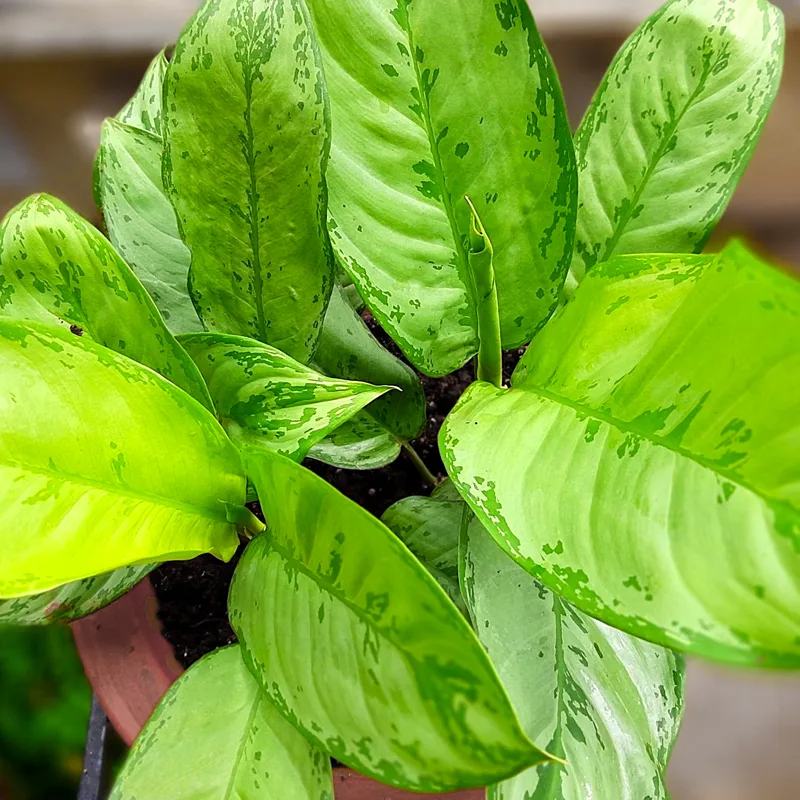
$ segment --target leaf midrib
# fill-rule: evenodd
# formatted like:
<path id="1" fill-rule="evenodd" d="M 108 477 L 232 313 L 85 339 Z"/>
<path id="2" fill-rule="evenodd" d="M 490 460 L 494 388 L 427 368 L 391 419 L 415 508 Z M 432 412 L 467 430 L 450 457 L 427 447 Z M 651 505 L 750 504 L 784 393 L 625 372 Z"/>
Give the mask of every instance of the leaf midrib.
<path id="1" fill-rule="evenodd" d="M 670 441 L 666 437 L 638 429 L 632 424 L 623 422 L 604 412 L 538 386 L 526 385 L 509 391 L 527 392 L 563 406 L 569 407 L 583 417 L 588 417 L 610 426 L 624 433 L 631 434 L 685 458 L 738 486 L 752 493 L 766 503 L 786 504 L 794 509 L 794 505 L 783 499 L 769 496 L 763 491 L 753 486 L 740 475 L 722 468 L 709 459 L 694 453 Z M 796 510 L 799 516 L 800 510 Z"/>
<path id="2" fill-rule="evenodd" d="M 249 732 L 252 727 L 262 699 L 261 691 L 257 691 L 252 704 L 252 707 L 244 727 L 233 763 L 228 783 L 223 796 L 222 800 L 230 800 L 239 769 L 248 741 Z"/>
<path id="3" fill-rule="evenodd" d="M 632 195 L 630 204 L 626 212 L 622 215 L 612 236 L 607 242 L 603 256 L 598 259 L 597 263 L 607 262 L 613 254 L 622 237 L 627 231 L 627 227 L 633 217 L 634 212 L 646 190 L 650 181 L 661 161 L 666 154 L 670 142 L 684 118 L 700 95 L 707 88 L 707 80 L 725 55 L 719 54 L 713 64 L 705 66 L 699 80 L 698 84 L 673 122 L 668 125 L 660 143 L 639 185 Z"/>

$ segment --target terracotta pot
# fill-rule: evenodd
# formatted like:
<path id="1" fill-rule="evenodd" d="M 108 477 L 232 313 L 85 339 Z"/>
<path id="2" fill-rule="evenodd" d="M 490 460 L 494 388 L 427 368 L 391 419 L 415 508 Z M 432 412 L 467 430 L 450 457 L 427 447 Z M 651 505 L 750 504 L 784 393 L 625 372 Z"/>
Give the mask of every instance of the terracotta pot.
<path id="1" fill-rule="evenodd" d="M 146 579 L 112 605 L 72 625 L 75 641 L 88 679 L 114 727 L 127 745 L 131 744 L 166 691 L 183 671 L 175 657 L 172 648 L 163 636 L 157 614 L 157 599 L 150 581 Z M 473 790 L 444 795 L 421 795 L 387 787 L 347 769 L 334 769 L 335 800 L 408 800 L 425 797 L 446 797 L 455 800 L 484 800 L 484 790 Z"/>

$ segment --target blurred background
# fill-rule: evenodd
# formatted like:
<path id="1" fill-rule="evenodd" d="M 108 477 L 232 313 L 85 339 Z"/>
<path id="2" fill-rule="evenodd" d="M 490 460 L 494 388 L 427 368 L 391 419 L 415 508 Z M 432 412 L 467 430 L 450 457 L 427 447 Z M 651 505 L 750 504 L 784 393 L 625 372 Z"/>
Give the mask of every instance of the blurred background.
<path id="1" fill-rule="evenodd" d="M 200 0 L 0 0 L 0 216 L 33 191 L 54 193 L 96 224 L 99 220 L 92 198 L 92 163 L 104 117 L 115 114 L 133 92 L 150 58 L 176 36 Z M 689 669 L 685 721 L 669 773 L 672 800 L 793 800 L 800 795 L 800 676 L 733 671 L 692 662 Z M 31 630 L 0 629 L 0 800 L 57 800 L 75 798 L 90 698 L 69 634 L 65 629 Z M 755 157 L 711 246 L 734 234 L 741 236 L 789 269 L 800 269 L 800 0 L 776 0 L 786 15 L 789 30 L 783 86 Z M 559 70 L 572 122 L 576 125 L 617 48 L 641 19 L 661 5 L 658 0 L 529 0 Z"/>

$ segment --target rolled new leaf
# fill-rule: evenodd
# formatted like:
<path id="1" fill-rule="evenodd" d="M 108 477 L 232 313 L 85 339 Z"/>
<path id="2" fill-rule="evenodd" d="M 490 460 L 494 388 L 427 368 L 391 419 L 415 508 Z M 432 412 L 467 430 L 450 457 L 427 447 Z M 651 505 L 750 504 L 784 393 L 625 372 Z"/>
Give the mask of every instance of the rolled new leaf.
<path id="1" fill-rule="evenodd" d="M 246 662 L 278 709 L 321 749 L 378 781 L 416 791 L 436 792 L 485 785 L 550 758 L 525 739 L 500 682 L 468 624 L 425 569 L 384 525 L 309 471 L 278 455 L 252 452 L 245 457 L 249 476 L 255 483 L 269 527 L 269 534 L 255 538 L 248 546 L 234 576 L 229 601 L 230 621 L 242 644 Z"/>
<path id="2" fill-rule="evenodd" d="M 150 63 L 136 91 L 129 101 L 118 113 L 115 118 L 125 125 L 144 131 L 161 138 L 163 134 L 162 115 L 162 104 L 163 86 L 168 66 L 168 62 L 163 50 Z"/>
<path id="3" fill-rule="evenodd" d="M 282 717 L 263 694 L 243 663 L 239 645 L 214 651 L 191 667 L 165 695 L 135 743 L 113 787 L 109 800 L 228 800 L 232 798 L 262 798 L 266 800 L 334 800 L 330 760 L 313 746 Z"/>
<path id="4" fill-rule="evenodd" d="M 750 159 L 776 95 L 783 65 L 784 25 L 781 12 L 765 0 L 670 0 L 635 32 L 617 56 L 604 79 L 575 138 L 580 182 L 577 237 L 572 265 L 572 277 L 579 282 L 586 270 L 619 254 L 645 253 L 700 252 L 722 215 Z"/>
<path id="5" fill-rule="evenodd" d="M 196 363 L 205 379 L 222 423 L 232 440 L 239 446 L 265 448 L 299 461 L 303 460 L 311 448 L 377 398 L 390 391 L 389 387 L 329 378 L 301 364 L 278 350 L 251 339 L 228 335 L 199 333 L 181 337 L 181 343 Z"/>
<path id="6" fill-rule="evenodd" d="M 53 327 L 0 319 L 0 542 L 4 556 L 0 562 L 0 598 L 32 595 L 125 566 L 191 558 L 206 551 L 228 560 L 239 546 L 236 526 L 228 521 L 244 503 L 246 482 L 238 452 L 212 415 L 198 402 L 149 369 L 88 340 Z"/>
<path id="7" fill-rule="evenodd" d="M 326 194 L 323 177 L 329 146 L 329 119 L 321 68 L 304 4 L 295 0 L 215 0 L 204 4 L 181 35 L 166 77 L 164 93 L 164 184 L 175 208 L 181 234 L 192 255 L 190 286 L 195 306 L 209 331 L 247 336 L 272 345 L 306 364 L 313 354 L 332 287 L 333 263 L 326 231 Z"/>
<path id="8" fill-rule="evenodd" d="M 531 577 L 499 548 L 474 516 L 464 536 L 463 557 L 464 592 L 476 630 L 516 705 L 528 736 L 548 744 L 548 750 L 565 759 L 566 764 L 550 764 L 525 771 L 487 790 L 487 800 L 521 800 L 538 797 L 577 800 L 592 797 L 618 800 L 667 799 L 664 777 L 683 711 L 684 663 L 679 655 L 606 626 L 584 614 Z"/>
<path id="9" fill-rule="evenodd" d="M 627 256 L 594 268 L 567 305 L 528 350 L 512 381 L 512 390 L 499 391 L 479 382 L 469 389 L 443 426 L 440 442 L 448 473 L 497 542 L 536 578 L 592 616 L 642 638 L 715 659 L 755 666 L 800 667 L 800 283 L 764 264 L 737 243 L 718 256 Z"/>
<path id="10" fill-rule="evenodd" d="M 211 402 L 198 370 L 167 329 L 153 302 L 128 266 L 104 237 L 91 225 L 57 199 L 44 195 L 34 195 L 11 211 L 0 228 L 0 316 L 55 324 L 125 355 L 153 369 L 209 407 Z"/>
<path id="11" fill-rule="evenodd" d="M 468 263 L 469 210 L 463 196 L 469 192 L 493 242 L 503 346 L 511 349 L 529 341 L 554 309 L 572 254 L 577 181 L 572 140 L 557 76 L 524 0 L 495 3 L 482 0 L 358 0 L 354 2 L 308 1 L 322 53 L 334 124 L 330 165 L 327 172 L 333 247 L 369 307 L 418 370 L 435 377 L 455 371 L 478 351 L 477 320 Z"/>

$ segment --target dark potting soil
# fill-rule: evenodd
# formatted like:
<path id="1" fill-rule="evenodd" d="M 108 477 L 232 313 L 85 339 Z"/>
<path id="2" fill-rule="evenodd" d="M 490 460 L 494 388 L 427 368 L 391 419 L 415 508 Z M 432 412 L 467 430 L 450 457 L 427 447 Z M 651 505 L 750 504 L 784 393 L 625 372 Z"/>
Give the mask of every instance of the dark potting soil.
<path id="1" fill-rule="evenodd" d="M 159 601 L 159 615 L 165 636 L 175 649 L 177 659 L 184 667 L 188 667 L 207 653 L 236 641 L 236 637 L 229 624 L 227 614 L 228 590 L 240 553 L 230 563 L 225 564 L 210 556 L 203 556 L 188 562 L 173 562 L 162 565 L 150 575 Z M 428 495 L 431 489 L 421 478 L 404 451 L 396 462 L 382 469 L 367 471 L 343 470 L 308 459 L 304 464 L 344 494 L 379 518 L 391 504 L 410 495 Z M 440 379 L 421 377 L 427 401 L 427 424 L 424 432 L 413 444 L 415 450 L 433 474 L 444 477 L 445 471 L 438 449 L 437 438 L 441 425 L 464 391 L 474 379 L 474 366 L 470 364 L 457 372 Z M 403 358 L 398 348 L 370 316 L 366 320 L 375 337 L 398 357 Z M 504 353 L 504 378 L 508 380 L 523 350 Z M 251 508 L 261 516 L 256 503 Z"/>

